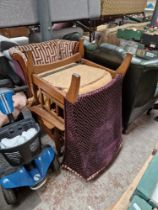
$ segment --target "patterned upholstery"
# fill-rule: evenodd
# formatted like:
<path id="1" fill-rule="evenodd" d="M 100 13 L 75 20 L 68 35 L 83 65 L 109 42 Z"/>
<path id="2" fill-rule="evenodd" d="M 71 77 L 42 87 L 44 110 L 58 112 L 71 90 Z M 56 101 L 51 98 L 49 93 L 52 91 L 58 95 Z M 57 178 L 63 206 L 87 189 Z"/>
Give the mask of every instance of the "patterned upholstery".
<path id="1" fill-rule="evenodd" d="M 58 41 L 59 45 L 59 49 L 60 53 L 59 51 L 60 55 L 60 59 L 65 59 L 63 58 L 69 57 L 78 52 L 79 50 L 79 43 L 75 41 L 69 41 L 62 40 Z"/>
<path id="2" fill-rule="evenodd" d="M 17 53 L 21 55 L 25 61 L 26 63 L 27 59 L 25 52 L 31 50 L 33 55 L 33 61 L 35 65 L 48 64 L 58 60 L 63 59 L 72 55 L 77 52 L 78 52 L 79 48 L 79 42 L 75 41 L 59 40 L 49 40 L 51 41 L 46 41 L 41 43 L 37 43 L 20 46 L 15 47 L 10 49 L 10 54 Z"/>

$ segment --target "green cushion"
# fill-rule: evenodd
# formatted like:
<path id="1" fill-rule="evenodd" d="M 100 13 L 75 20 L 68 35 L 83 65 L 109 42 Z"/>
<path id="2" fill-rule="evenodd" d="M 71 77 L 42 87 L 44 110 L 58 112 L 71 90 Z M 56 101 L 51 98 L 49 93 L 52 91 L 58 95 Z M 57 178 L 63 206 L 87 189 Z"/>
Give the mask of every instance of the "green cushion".
<path id="1" fill-rule="evenodd" d="M 133 40 L 140 41 L 142 36 L 143 31 L 139 30 L 127 29 L 118 29 L 117 36 L 118 38 L 128 40 Z"/>
<path id="2" fill-rule="evenodd" d="M 132 199 L 129 207 L 128 210 L 152 210 L 152 206 L 149 204 L 143 199 L 138 196 L 134 196 Z"/>
<path id="3" fill-rule="evenodd" d="M 148 202 L 154 207 L 158 207 L 158 200 L 155 200 L 155 202 L 152 198 L 153 193 L 155 191 L 158 181 L 158 154 L 157 152 L 154 158 L 153 158 L 144 174 L 139 183 L 134 193 L 134 194 L 139 196 Z M 152 199 L 152 202 L 151 200 Z"/>
<path id="4" fill-rule="evenodd" d="M 82 35 L 80 33 L 76 32 L 72 32 L 72 33 L 67 34 L 63 36 L 63 39 L 68 40 L 75 41 L 79 41 L 81 39 Z"/>

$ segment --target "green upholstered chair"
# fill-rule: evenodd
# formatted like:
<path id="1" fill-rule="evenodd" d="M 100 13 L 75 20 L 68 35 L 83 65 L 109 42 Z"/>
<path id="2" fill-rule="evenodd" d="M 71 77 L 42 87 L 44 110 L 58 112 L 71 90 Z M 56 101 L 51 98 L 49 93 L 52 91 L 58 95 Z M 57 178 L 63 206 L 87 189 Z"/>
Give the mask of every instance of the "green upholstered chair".
<path id="1" fill-rule="evenodd" d="M 127 129 L 131 123 L 145 112 L 153 108 L 158 96 L 157 84 L 158 80 L 158 59 L 146 60 L 141 58 L 133 57 L 131 64 L 128 70 L 124 79 L 123 86 L 123 123 L 124 133 Z M 115 69 L 119 66 L 127 52 L 123 48 L 110 44 L 105 43 L 98 46 L 85 42 L 85 57 L 90 60 L 97 63 L 110 68 Z"/>

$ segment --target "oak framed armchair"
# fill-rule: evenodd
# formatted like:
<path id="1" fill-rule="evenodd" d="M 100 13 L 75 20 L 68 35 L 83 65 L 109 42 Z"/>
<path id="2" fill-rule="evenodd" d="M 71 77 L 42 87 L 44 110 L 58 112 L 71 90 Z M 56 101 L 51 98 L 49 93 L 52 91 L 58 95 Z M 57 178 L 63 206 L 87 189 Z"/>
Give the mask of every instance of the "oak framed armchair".
<path id="1" fill-rule="evenodd" d="M 11 49 L 11 55 L 14 60 L 19 63 L 22 68 L 24 74 L 29 87 L 29 99 L 30 103 L 29 106 L 31 111 L 36 115 L 38 120 L 46 131 L 55 141 L 58 152 L 60 153 L 61 144 L 59 139 L 64 138 L 65 127 L 65 123 L 64 108 L 65 100 L 72 104 L 75 104 L 79 96 L 92 92 L 105 86 L 109 83 L 118 75 L 124 76 L 126 72 L 131 61 L 132 56 L 128 54 L 120 66 L 116 71 L 99 65 L 87 60 L 83 58 L 84 50 L 82 41 L 80 42 L 74 42 L 66 41 L 66 44 L 64 43 L 68 50 L 68 56 L 63 56 L 61 60 L 57 59 L 51 60 L 50 58 L 48 62 L 37 62 L 37 56 L 36 56 L 39 52 L 39 47 L 43 52 L 43 54 L 50 53 L 50 49 L 46 46 L 42 48 L 43 44 L 42 43 L 34 44 L 33 48 L 27 47 L 30 45 L 17 48 Z M 55 47 L 55 52 L 61 55 Z M 59 43 L 62 43 L 63 41 L 58 40 Z M 53 42 L 55 40 L 47 42 Z"/>

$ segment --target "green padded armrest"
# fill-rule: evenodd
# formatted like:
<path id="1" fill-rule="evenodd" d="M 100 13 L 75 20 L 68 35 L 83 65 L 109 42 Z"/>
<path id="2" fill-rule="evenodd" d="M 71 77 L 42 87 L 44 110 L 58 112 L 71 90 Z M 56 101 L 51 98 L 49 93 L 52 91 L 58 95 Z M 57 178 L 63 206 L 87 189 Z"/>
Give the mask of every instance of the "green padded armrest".
<path id="1" fill-rule="evenodd" d="M 129 206 L 128 210 L 152 210 L 152 206 L 149 204 L 143 199 L 138 196 L 134 196 L 131 201 Z"/>
<path id="2" fill-rule="evenodd" d="M 155 95 L 153 96 L 158 97 L 158 83 L 157 85 L 157 89 L 156 87 Z"/>
<path id="3" fill-rule="evenodd" d="M 143 31 L 141 30 L 126 29 L 118 29 L 117 36 L 117 38 L 121 39 L 130 40 L 141 41 L 141 39 Z"/>
<path id="4" fill-rule="evenodd" d="M 85 42 L 84 43 L 85 51 L 87 58 L 89 58 L 94 57 L 94 61 L 96 58 L 96 62 L 99 61 L 106 64 L 106 60 L 108 59 L 109 61 L 110 59 L 115 62 L 115 60 L 117 64 L 120 65 L 120 64 L 125 56 L 126 56 L 127 52 L 122 48 L 108 43 L 104 43 L 97 47 L 96 45 L 87 41 Z M 150 67 L 157 69 L 158 65 L 158 59 L 144 60 L 146 59 L 135 57 L 137 56 L 133 56 L 132 60 L 132 64 L 136 64 L 141 66 L 145 66 L 147 69 L 147 67 L 152 68 Z"/>
<path id="5" fill-rule="evenodd" d="M 148 167 L 140 181 L 134 193 L 134 194 L 139 196 L 148 202 L 154 207 L 158 207 L 158 153 L 157 153 L 150 163 Z"/>

